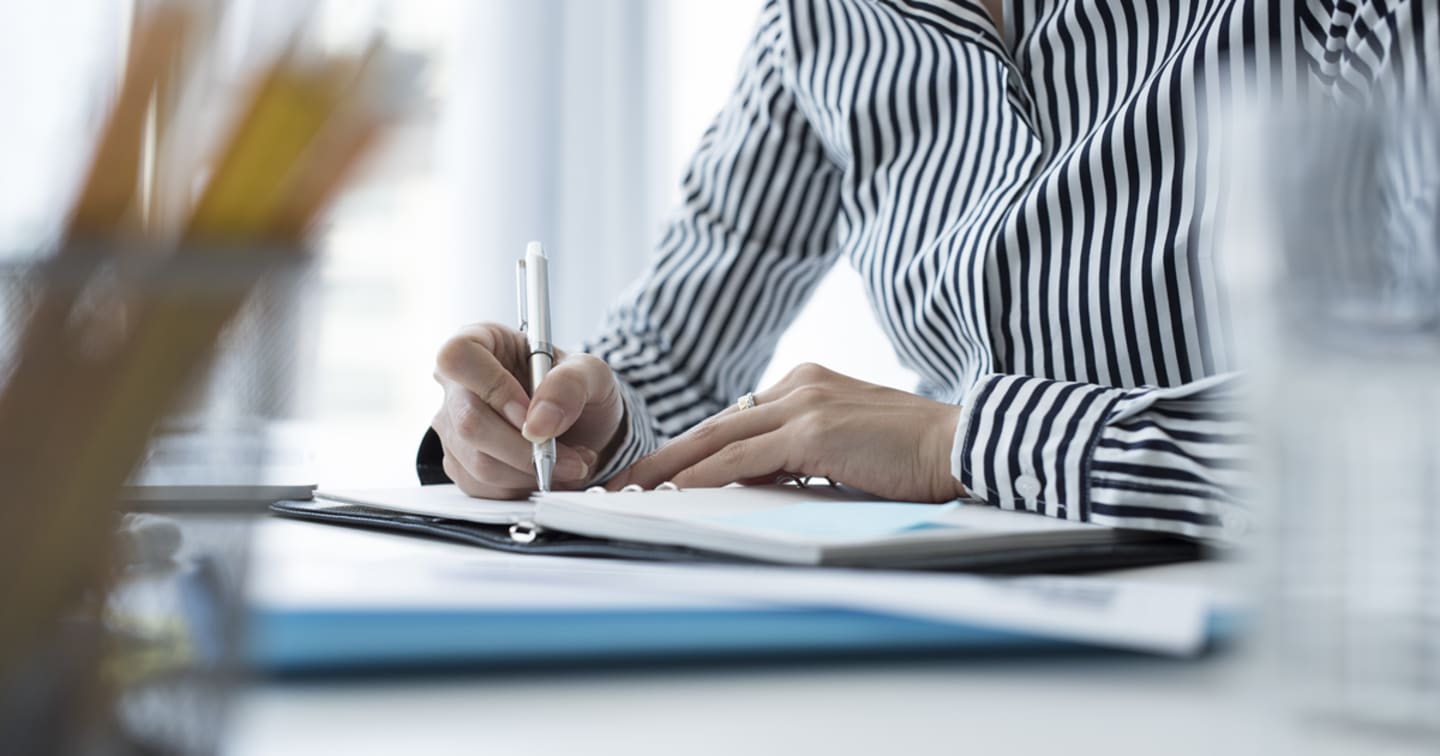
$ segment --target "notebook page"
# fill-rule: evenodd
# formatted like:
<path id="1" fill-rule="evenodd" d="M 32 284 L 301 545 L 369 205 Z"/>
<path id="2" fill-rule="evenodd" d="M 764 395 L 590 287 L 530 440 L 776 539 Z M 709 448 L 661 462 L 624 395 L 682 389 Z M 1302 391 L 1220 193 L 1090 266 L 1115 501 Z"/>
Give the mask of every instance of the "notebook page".
<path id="1" fill-rule="evenodd" d="M 480 499 L 470 497 L 451 484 L 398 488 L 366 489 L 323 489 L 315 491 L 315 498 L 336 502 L 483 524 L 510 524 L 529 520 L 533 512 L 533 504 L 523 501 Z"/>

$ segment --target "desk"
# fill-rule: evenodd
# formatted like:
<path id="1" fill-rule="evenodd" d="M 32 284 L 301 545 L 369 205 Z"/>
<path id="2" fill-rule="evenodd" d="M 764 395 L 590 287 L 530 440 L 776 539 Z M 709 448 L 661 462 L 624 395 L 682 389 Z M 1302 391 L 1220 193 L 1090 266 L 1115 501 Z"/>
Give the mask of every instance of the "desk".
<path id="1" fill-rule="evenodd" d="M 1242 649 L 1194 662 L 1119 656 L 796 663 L 792 665 L 493 673 L 441 678 L 322 681 L 258 681 L 238 692 L 224 751 L 234 756 L 254 754 L 611 753 L 719 754 L 752 753 L 949 753 L 987 751 L 1009 754 L 1268 754 L 1435 753 L 1434 745 L 1383 737 L 1375 733 L 1304 719 L 1279 704 L 1267 665 Z M 211 549 L 242 523 L 237 518 L 186 518 L 187 549 Z M 1181 565 L 1116 573 L 1147 580 L 1214 580 L 1227 565 Z"/>

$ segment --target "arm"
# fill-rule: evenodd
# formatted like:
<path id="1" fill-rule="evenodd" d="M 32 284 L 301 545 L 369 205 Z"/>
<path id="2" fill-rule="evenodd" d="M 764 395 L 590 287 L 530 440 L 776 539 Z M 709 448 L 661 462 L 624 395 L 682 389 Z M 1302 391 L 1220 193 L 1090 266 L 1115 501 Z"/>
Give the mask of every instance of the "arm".
<path id="1" fill-rule="evenodd" d="M 837 212 L 837 173 L 793 98 L 786 57 L 788 28 L 776 2 L 765 7 L 732 98 L 706 134 L 685 178 L 683 203 L 645 273 L 611 312 L 600 336 L 581 354 L 565 355 L 531 398 L 518 382 L 526 373 L 522 335 L 498 323 L 468 326 L 445 344 L 437 358 L 436 375 L 446 396 L 420 449 L 416 465 L 423 483 L 454 482 L 471 495 L 498 498 L 526 497 L 535 484 L 528 460 L 528 441 L 557 438 L 557 487 L 572 488 L 607 479 L 669 438 L 754 386 L 779 337 L 835 255 L 829 236 Z"/>
<path id="2" fill-rule="evenodd" d="M 1219 376 L 1171 388 L 1120 389 L 1011 375 L 991 375 L 976 384 L 961 403 L 967 410 L 956 431 L 950 469 L 972 495 L 1001 507 L 1122 527 L 1165 531 L 1192 537 L 1224 539 L 1244 531 L 1248 518 L 1243 502 L 1247 482 L 1244 461 L 1250 457 L 1250 425 L 1241 417 L 1237 375 Z M 1298 15 L 1300 60 L 1310 91 L 1337 102 L 1434 98 L 1440 74 L 1440 17 L 1416 1 L 1343 3 L 1307 0 Z M 1394 187 L 1401 195 L 1414 195 L 1423 187 Z"/>
<path id="3" fill-rule="evenodd" d="M 1249 426 L 1237 415 L 1236 375 L 1218 376 L 1172 388 L 1121 389 L 1012 375 L 993 375 L 982 378 L 962 401 L 965 411 L 954 440 L 950 469 L 972 495 L 1004 509 L 1029 511 L 1057 517 L 1121 527 L 1163 531 L 1192 537 L 1219 538 L 1236 535 L 1246 527 L 1247 517 L 1241 501 Z"/>
<path id="4" fill-rule="evenodd" d="M 625 404 L 625 420 L 594 478 L 604 481 L 680 432 L 731 403 L 740 394 L 754 388 L 782 332 L 793 320 L 816 281 L 835 261 L 831 234 L 838 206 L 837 171 L 797 105 L 789 79 L 787 24 L 776 2 L 765 5 L 733 95 L 707 132 L 683 180 L 684 199 L 642 277 L 610 313 L 600 336 L 585 347 L 613 368 Z"/>
<path id="5" fill-rule="evenodd" d="M 1244 530 L 1248 518 L 1241 502 L 1247 486 L 1243 462 L 1249 455 L 1249 425 L 1240 417 L 1236 375 L 1215 377 L 1171 388 L 1119 389 L 1018 376 L 994 375 L 983 378 L 961 402 L 967 410 L 956 431 L 950 468 L 971 494 L 1002 507 L 1122 527 L 1158 530 L 1194 537 L 1225 539 Z M 1434 97 L 1440 78 L 1440 23 L 1420 2 L 1369 2 L 1351 6 L 1317 1 L 1307 2 L 1299 16 L 1301 59 L 1311 90 L 1333 101 L 1364 101 Z M 1417 186 L 1396 187 L 1401 194 L 1416 194 Z"/>

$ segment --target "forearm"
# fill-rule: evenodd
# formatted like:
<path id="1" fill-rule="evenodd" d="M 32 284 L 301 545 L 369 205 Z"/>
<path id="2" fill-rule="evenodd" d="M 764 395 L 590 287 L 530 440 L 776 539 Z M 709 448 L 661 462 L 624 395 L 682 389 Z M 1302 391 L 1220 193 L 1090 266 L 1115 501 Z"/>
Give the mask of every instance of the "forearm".
<path id="1" fill-rule="evenodd" d="M 1121 389 L 1019 376 L 994 375 L 983 378 L 966 397 L 952 452 L 952 472 L 973 496 L 1002 508 L 1119 527 L 1161 531 L 1205 539 L 1229 539 L 1243 531 L 1249 515 L 1242 502 L 1247 477 L 1243 462 L 1248 455 L 1248 428 L 1235 410 L 1235 375 L 1219 376 L 1173 388 Z"/>

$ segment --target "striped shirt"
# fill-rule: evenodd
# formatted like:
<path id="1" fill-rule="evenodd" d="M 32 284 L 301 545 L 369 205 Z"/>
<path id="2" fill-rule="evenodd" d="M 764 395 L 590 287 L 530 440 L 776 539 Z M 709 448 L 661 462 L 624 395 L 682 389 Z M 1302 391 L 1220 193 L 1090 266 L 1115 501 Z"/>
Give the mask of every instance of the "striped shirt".
<path id="1" fill-rule="evenodd" d="M 963 406 L 950 468 L 971 495 L 1002 508 L 1195 537 L 1223 537 L 1245 516 L 1241 500 L 1246 428 L 1233 411 L 1235 367 L 1217 274 L 1217 214 L 1225 187 L 1218 161 L 1228 96 L 1298 88 L 1351 99 L 1433 87 L 1440 81 L 1440 23 L 1431 0 L 1115 0 L 1007 0 L 1002 34 L 976 2 L 891 0 L 773 0 L 765 6 L 733 96 L 705 135 L 684 179 L 684 199 L 643 276 L 623 297 L 588 350 L 607 361 L 620 379 L 629 419 L 619 451 L 599 474 L 603 480 L 755 386 L 779 338 L 825 271 L 843 258 L 862 275 L 872 310 L 904 364 L 922 376 L 921 394 Z"/>

